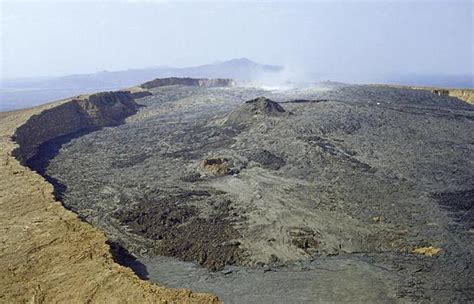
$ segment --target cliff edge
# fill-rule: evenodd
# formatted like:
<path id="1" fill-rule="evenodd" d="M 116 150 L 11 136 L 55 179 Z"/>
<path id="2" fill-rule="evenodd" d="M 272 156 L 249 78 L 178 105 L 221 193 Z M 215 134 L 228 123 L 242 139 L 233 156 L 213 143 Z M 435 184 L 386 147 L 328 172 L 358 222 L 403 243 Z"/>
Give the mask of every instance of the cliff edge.
<path id="1" fill-rule="evenodd" d="M 64 302 L 97 303 L 215 303 L 219 300 L 213 295 L 193 293 L 187 290 L 164 288 L 139 279 L 131 270 L 116 263 L 111 252 L 104 234 L 81 220 L 73 213 L 65 209 L 53 198 L 53 186 L 45 181 L 41 176 L 22 165 L 13 155 L 14 149 L 20 160 L 25 161 L 34 154 L 38 145 L 49 139 L 86 128 L 96 128 L 120 123 L 124 118 L 136 111 L 136 104 L 127 92 L 108 92 L 59 101 L 33 108 L 5 113 L 0 113 L 0 232 L 0 267 L 2 271 L 0 278 L 0 303 L 43 303 Z M 20 145 L 15 143 L 14 138 Z"/>
<path id="2" fill-rule="evenodd" d="M 441 96 L 448 96 L 456 98 L 465 102 L 469 104 L 474 105 L 474 89 L 466 89 L 444 88 L 432 87 L 416 86 L 394 85 L 382 84 L 384 85 L 373 85 L 376 86 L 383 87 L 406 88 L 416 90 L 420 90 L 429 91 L 434 94 Z"/>
<path id="3" fill-rule="evenodd" d="M 474 90 L 470 89 L 446 89 L 447 93 L 448 96 L 455 97 L 468 103 L 474 105 Z"/>

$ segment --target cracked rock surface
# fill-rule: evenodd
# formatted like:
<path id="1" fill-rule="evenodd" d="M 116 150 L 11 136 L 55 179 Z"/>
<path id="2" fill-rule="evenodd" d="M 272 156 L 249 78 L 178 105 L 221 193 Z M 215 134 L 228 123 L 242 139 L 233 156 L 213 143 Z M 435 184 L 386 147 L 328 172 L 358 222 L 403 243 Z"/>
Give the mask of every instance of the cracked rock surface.
<path id="1" fill-rule="evenodd" d="M 213 292 L 227 302 L 331 302 L 451 302 L 473 301 L 473 256 L 474 108 L 456 98 L 434 95 L 427 91 L 371 86 L 345 86 L 312 88 L 273 92 L 241 87 L 221 88 L 166 86 L 152 89 L 152 95 L 136 100 L 141 107 L 123 125 L 107 128 L 78 137 L 51 141 L 41 146 L 38 152 L 50 160 L 41 164 L 39 169 L 56 183 L 57 193 L 66 207 L 105 231 L 108 237 L 138 257 L 147 266 L 148 276 L 170 286 Z M 442 249 L 432 257 L 412 254 L 415 249 L 430 246 Z M 199 264 L 216 272 L 210 272 L 191 263 Z M 265 279 L 258 289 L 254 285 Z"/>

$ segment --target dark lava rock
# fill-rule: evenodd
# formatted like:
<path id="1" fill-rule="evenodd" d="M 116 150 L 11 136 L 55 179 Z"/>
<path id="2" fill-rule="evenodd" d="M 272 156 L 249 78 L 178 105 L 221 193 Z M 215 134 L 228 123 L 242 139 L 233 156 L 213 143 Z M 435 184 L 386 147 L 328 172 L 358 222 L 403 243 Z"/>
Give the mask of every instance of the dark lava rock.
<path id="1" fill-rule="evenodd" d="M 265 97 L 260 97 L 252 100 L 246 101 L 242 108 L 251 113 L 255 114 L 259 114 L 271 116 L 278 116 L 282 113 L 286 112 L 282 106 L 275 102 Z"/>
<path id="2" fill-rule="evenodd" d="M 284 166 L 286 163 L 285 159 L 270 152 L 266 150 L 262 150 L 250 155 L 249 159 L 258 163 L 264 167 L 265 168 L 271 169 L 273 170 L 277 170 Z"/>
<path id="3" fill-rule="evenodd" d="M 259 118 L 280 117 L 288 114 L 284 108 L 280 104 L 265 97 L 260 97 L 255 99 L 247 101 L 238 108 L 228 114 L 225 124 L 230 125 L 238 125 L 247 124 L 252 122 Z"/>
<path id="4" fill-rule="evenodd" d="M 213 214 L 207 218 L 200 217 L 196 208 L 185 203 L 201 196 L 210 196 L 207 191 L 193 191 L 175 196 L 168 196 L 154 199 L 147 195 L 142 201 L 131 208 L 116 212 L 114 216 L 135 233 L 150 239 L 159 240 L 159 245 L 153 249 L 155 254 L 177 257 L 185 261 L 196 261 L 200 264 L 212 270 L 220 270 L 226 265 L 231 265 L 237 263 L 241 254 L 239 243 L 234 241 L 240 237 L 239 233 L 232 227 L 232 222 L 228 219 L 228 215 L 232 208 L 229 201 L 216 201 Z"/>
<path id="5" fill-rule="evenodd" d="M 444 192 L 436 193 L 433 195 L 438 201 L 441 206 L 445 209 L 450 212 L 452 217 L 461 225 L 466 225 L 468 230 L 469 229 L 474 227 L 474 188 L 469 190 L 465 190 L 449 192 Z"/>

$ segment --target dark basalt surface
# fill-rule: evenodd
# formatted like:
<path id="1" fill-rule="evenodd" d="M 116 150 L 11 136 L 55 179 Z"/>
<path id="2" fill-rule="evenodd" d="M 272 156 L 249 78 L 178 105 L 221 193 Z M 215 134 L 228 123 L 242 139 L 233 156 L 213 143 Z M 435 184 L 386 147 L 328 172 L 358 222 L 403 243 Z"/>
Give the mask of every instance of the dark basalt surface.
<path id="1" fill-rule="evenodd" d="M 216 293 L 227 302 L 377 302 L 468 302 L 474 299 L 472 192 L 474 188 L 474 108 L 457 99 L 421 91 L 370 86 L 337 86 L 271 92 L 250 88 L 215 88 L 180 86 L 167 86 L 151 89 L 153 95 L 137 100 L 141 108 L 122 125 L 103 129 L 70 140 L 53 149 L 44 145 L 40 147 L 37 166 L 43 166 L 43 174 L 62 186 L 61 198 L 65 206 L 77 212 L 82 218 L 104 230 L 110 239 L 145 264 L 147 277 L 173 287 L 184 287 Z M 415 255 L 412 249 L 429 246 L 442 249 L 435 257 Z M 162 256 L 197 263 L 215 272 Z"/>
<path id="2" fill-rule="evenodd" d="M 164 195 L 154 192 L 147 192 L 144 200 L 129 209 L 118 211 L 114 216 L 131 229 L 134 233 L 142 235 L 153 240 L 160 240 L 160 245 L 152 249 L 155 255 L 174 256 L 186 261 L 196 261 L 200 264 L 212 270 L 222 269 L 226 265 L 235 264 L 239 259 L 239 249 L 236 243 L 228 243 L 229 239 L 237 239 L 241 236 L 232 226 L 229 216 L 233 208 L 230 201 L 217 199 L 210 203 L 211 214 L 206 218 L 198 217 L 198 208 L 186 205 L 200 197 L 212 197 L 208 191 L 192 191 L 174 196 Z"/>

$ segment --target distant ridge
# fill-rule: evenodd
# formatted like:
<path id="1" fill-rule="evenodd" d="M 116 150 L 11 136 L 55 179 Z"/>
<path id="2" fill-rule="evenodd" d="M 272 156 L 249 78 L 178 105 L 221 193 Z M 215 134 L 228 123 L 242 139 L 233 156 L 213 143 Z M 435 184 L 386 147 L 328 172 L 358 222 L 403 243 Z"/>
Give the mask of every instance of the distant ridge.
<path id="1" fill-rule="evenodd" d="M 114 71 L 110 72 L 106 71 L 89 74 L 70 75 L 52 78 L 41 78 L 29 80 L 3 80 L 0 84 L 0 111 L 6 111 L 41 104 L 46 102 L 81 94 L 110 90 L 115 90 L 133 86 L 158 78 L 179 77 L 206 78 L 230 78 L 239 81 L 251 81 L 259 78 L 276 74 L 283 70 L 282 66 L 260 64 L 247 58 L 237 58 L 226 61 L 184 68 L 160 67 Z"/>
<path id="2" fill-rule="evenodd" d="M 214 78 L 210 79 L 206 78 L 192 78 L 186 77 L 182 78 L 174 77 L 167 78 L 158 78 L 143 84 L 139 86 L 144 89 L 150 89 L 164 86 L 175 85 L 182 85 L 204 87 L 229 87 L 234 85 L 234 81 L 232 79 L 224 78 Z"/>

